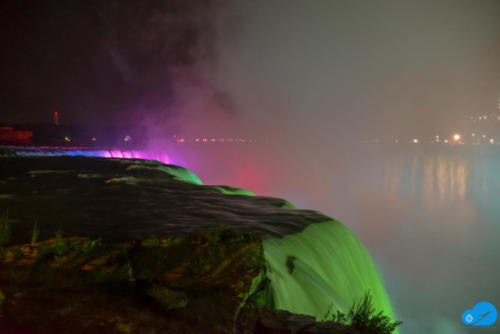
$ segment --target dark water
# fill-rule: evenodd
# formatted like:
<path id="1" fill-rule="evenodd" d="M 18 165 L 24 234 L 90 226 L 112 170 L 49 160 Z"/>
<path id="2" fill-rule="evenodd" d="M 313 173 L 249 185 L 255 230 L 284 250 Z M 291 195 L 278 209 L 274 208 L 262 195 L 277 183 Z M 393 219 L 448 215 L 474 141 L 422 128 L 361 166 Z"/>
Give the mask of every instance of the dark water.
<path id="1" fill-rule="evenodd" d="M 500 308 L 500 240 L 500 147 L 434 146 L 382 147 L 374 145 L 339 152 L 323 150 L 320 157 L 307 156 L 291 159 L 278 155 L 267 161 L 253 151 L 240 152 L 237 160 L 226 152 L 222 155 L 212 152 L 204 156 L 202 151 L 190 167 L 196 171 L 205 183 L 225 183 L 248 188 L 257 193 L 287 198 L 300 208 L 317 209 L 343 222 L 355 232 L 371 253 L 382 275 L 398 318 L 404 322 L 401 333 L 465 333 L 475 329 L 463 329 L 461 319 L 462 313 L 480 301 L 488 301 Z"/>

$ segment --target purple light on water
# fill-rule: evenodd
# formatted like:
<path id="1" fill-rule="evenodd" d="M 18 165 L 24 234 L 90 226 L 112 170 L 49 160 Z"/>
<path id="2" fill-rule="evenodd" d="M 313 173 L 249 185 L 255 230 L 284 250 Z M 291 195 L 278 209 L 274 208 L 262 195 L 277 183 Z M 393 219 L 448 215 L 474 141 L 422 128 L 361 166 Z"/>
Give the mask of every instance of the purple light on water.
<path id="1" fill-rule="evenodd" d="M 98 152 L 97 156 L 105 157 L 120 158 L 126 158 L 130 159 L 133 158 L 137 159 L 156 160 L 168 164 L 172 163 L 170 157 L 166 154 L 156 154 L 147 152 L 137 151 L 126 151 L 116 150 L 106 151 L 96 151 Z"/>
<path id="2" fill-rule="evenodd" d="M 119 150 L 112 150 L 111 152 L 111 156 L 114 158 L 123 158 L 122 152 Z"/>
<path id="3" fill-rule="evenodd" d="M 73 148 L 51 147 L 28 147 L 22 148 L 16 147 L 16 154 L 23 156 L 77 156 L 77 155 L 108 158 L 142 159 L 147 160 L 156 160 L 168 164 L 172 164 L 172 161 L 168 155 L 163 153 L 162 154 L 139 151 L 124 151 L 116 149 L 112 150 L 95 150 L 75 147 Z"/>

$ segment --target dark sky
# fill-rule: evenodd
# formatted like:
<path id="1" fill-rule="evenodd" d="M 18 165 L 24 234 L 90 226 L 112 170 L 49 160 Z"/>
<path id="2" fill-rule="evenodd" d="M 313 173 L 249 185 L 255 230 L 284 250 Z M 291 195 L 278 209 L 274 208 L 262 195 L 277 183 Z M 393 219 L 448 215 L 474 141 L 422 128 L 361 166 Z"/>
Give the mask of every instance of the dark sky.
<path id="1" fill-rule="evenodd" d="M 280 127 L 294 137 L 296 133 L 311 133 L 327 137 L 340 131 L 367 133 L 424 133 L 431 135 L 439 131 L 457 131 L 469 115 L 495 112 L 500 86 L 500 0 L 382 0 L 378 1 L 294 0 L 188 0 L 31 1 L 3 0 L 0 5 L 0 37 L 3 44 L 0 61 L 0 121 L 15 122 L 49 121 L 53 110 L 59 110 L 63 123 L 134 123 L 139 121 L 157 126 L 154 132 L 162 134 L 164 121 L 183 125 L 186 132 L 199 133 L 208 128 L 218 132 L 225 129 L 250 127 L 265 134 Z"/>
<path id="2" fill-rule="evenodd" d="M 230 1 L 233 11 L 245 13 L 236 37 L 217 48 L 222 84 L 246 115 L 263 123 L 273 123 L 283 128 L 286 123 L 291 135 L 302 134 L 315 140 L 325 139 L 330 142 L 335 133 L 357 134 L 424 135 L 446 134 L 461 130 L 464 122 L 470 116 L 497 112 L 497 100 L 500 90 L 500 1 L 496 0 L 351 0 L 347 1 L 325 0 L 305 1 L 297 0 Z"/>
<path id="3" fill-rule="evenodd" d="M 185 1 L 180 0 L 144 1 L 61 1 L 57 0 L 29 1 L 7 0 L 0 3 L 0 36 L 3 46 L 0 55 L 0 84 L 1 108 L 0 121 L 23 122 L 50 121 L 52 111 L 59 110 L 63 123 L 94 122 L 99 119 L 106 122 L 119 121 L 125 123 L 140 119 L 141 110 L 147 109 L 150 105 L 167 104 L 171 96 L 171 83 L 169 72 L 176 67 L 188 66 L 202 55 L 208 58 L 210 51 L 210 26 L 203 16 L 211 9 L 207 0 Z"/>

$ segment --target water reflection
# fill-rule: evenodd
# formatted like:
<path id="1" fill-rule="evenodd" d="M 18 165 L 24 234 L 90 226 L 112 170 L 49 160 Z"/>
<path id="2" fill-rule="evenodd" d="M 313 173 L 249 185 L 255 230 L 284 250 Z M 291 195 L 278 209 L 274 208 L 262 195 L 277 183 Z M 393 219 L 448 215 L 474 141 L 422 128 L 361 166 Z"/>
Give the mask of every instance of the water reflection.
<path id="1" fill-rule="evenodd" d="M 368 162 L 356 169 L 356 176 L 344 181 L 339 177 L 334 182 L 336 187 L 349 187 L 354 190 L 346 206 L 354 205 L 356 215 L 340 206 L 331 214 L 342 219 L 354 230 L 374 256 L 387 284 L 388 291 L 402 320 L 406 323 L 401 333 L 463 333 L 459 315 L 467 306 L 484 299 L 500 305 L 500 292 L 495 286 L 500 277 L 500 264 L 494 255 L 500 253 L 499 232 L 500 211 L 498 205 L 500 198 L 500 176 L 497 172 L 498 155 L 491 151 L 479 152 L 475 151 L 445 152 L 420 151 L 416 152 L 387 152 L 375 155 L 363 155 Z"/>
<path id="2" fill-rule="evenodd" d="M 404 157 L 389 159 L 389 164 L 386 168 L 385 179 L 386 191 L 391 192 L 401 192 L 405 193 L 405 183 L 409 183 L 410 186 L 407 193 L 417 200 L 424 200 L 427 206 L 432 206 L 436 200 L 444 201 L 465 200 L 469 173 L 468 166 L 462 161 L 451 160 L 444 156 L 432 156 L 427 158 L 417 157 L 411 157 L 411 168 L 406 168 Z"/>

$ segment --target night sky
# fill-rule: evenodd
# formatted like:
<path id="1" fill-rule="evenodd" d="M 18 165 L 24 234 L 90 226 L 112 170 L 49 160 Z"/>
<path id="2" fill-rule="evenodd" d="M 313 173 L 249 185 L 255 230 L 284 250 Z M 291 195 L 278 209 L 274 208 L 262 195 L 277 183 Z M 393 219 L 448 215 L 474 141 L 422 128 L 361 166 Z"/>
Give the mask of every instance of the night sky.
<path id="1" fill-rule="evenodd" d="M 265 136 L 281 133 L 286 137 L 306 133 L 327 141 L 331 135 L 344 132 L 348 135 L 358 133 L 432 135 L 439 131 L 458 131 L 469 116 L 495 112 L 500 89 L 500 0 L 382 1 L 303 1 L 299 0 L 249 1 L 200 0 L 116 1 L 25 1 L 5 0 L 0 5 L 0 37 L 3 43 L 0 62 L 1 122 L 48 122 L 54 109 L 59 111 L 62 123 L 94 124 L 99 123 L 127 124 L 141 122 L 152 128 L 153 133 L 163 133 L 164 123 L 175 124 L 187 133 L 203 135 L 202 131 L 218 133 L 233 129 Z"/>
<path id="2" fill-rule="evenodd" d="M 63 122 L 131 122 L 140 118 L 140 111 L 154 105 L 170 103 L 172 92 L 170 74 L 173 68 L 190 66 L 202 54 L 208 58 L 210 53 L 210 27 L 204 16 L 210 9 L 208 1 L 57 1 L 27 1 L 7 0 L 0 3 L 0 35 L 3 45 L 0 55 L 1 77 L 1 121 L 20 122 L 49 122 L 53 110 L 59 110 Z"/>
<path id="3" fill-rule="evenodd" d="M 387 261 L 401 277 L 389 277 L 394 284 L 386 284 L 398 293 L 395 306 L 402 313 L 406 333 L 423 333 L 434 327 L 436 333 L 459 333 L 463 328 L 460 322 L 461 302 L 473 303 L 483 299 L 479 293 L 499 295 L 493 282 L 499 275 L 496 253 L 498 218 L 498 149 L 500 141 L 500 0 L 61 0 L 0 0 L 0 124 L 51 123 L 53 111 L 59 111 L 61 125 L 116 126 L 121 130 L 135 126 L 149 139 L 145 152 L 167 154 L 174 163 L 193 169 L 206 184 L 226 184 L 247 188 L 259 195 L 283 197 L 303 208 L 318 209 L 345 222 L 375 254 L 376 261 Z M 447 146 L 430 144 L 437 134 L 444 139 L 460 133 L 470 141 L 473 131 L 485 135 L 482 146 Z M 187 138 L 213 138 L 215 144 L 180 144 L 171 139 L 174 132 Z M 258 145 L 217 144 L 224 138 L 255 138 Z M 478 116 L 488 115 L 488 134 L 478 125 Z M 473 270 L 462 270 L 477 259 Z M 411 144 L 418 137 L 422 144 Z"/>

